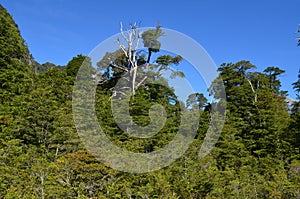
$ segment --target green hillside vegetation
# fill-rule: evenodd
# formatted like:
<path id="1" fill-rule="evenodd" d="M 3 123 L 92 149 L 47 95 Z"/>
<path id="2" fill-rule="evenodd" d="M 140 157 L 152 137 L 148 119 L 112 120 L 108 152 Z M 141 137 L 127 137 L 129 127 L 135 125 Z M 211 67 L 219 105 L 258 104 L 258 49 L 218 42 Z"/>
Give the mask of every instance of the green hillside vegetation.
<path id="1" fill-rule="evenodd" d="M 286 92 L 281 89 L 280 75 L 285 72 L 277 66 L 269 66 L 262 72 L 256 71 L 256 67 L 249 61 L 242 60 L 236 63 L 224 63 L 218 69 L 223 80 L 226 91 L 227 108 L 226 113 L 226 121 L 220 138 L 212 152 L 202 159 L 197 156 L 209 125 L 210 115 L 210 106 L 202 93 L 191 95 L 187 103 L 190 107 L 198 105 L 200 114 L 199 127 L 196 136 L 186 153 L 170 165 L 157 171 L 141 174 L 132 174 L 115 170 L 100 162 L 88 152 L 79 138 L 74 123 L 72 111 L 72 96 L 74 81 L 82 63 L 91 64 L 89 58 L 83 55 L 77 55 L 65 66 L 60 66 L 50 63 L 39 64 L 33 59 L 11 15 L 0 4 L 0 198 L 24 198 L 28 199 L 41 198 L 104 198 L 213 198 L 281 198 L 285 199 L 300 198 L 300 70 L 297 81 L 292 85 L 298 98 L 290 108 L 286 102 Z M 130 101 L 130 112 L 135 123 L 145 126 L 150 122 L 148 111 L 152 104 L 159 103 L 165 107 L 167 116 L 166 124 L 159 133 L 150 138 L 141 139 L 130 136 L 119 128 L 111 114 L 112 89 L 123 73 L 122 70 L 107 66 L 107 71 L 102 71 L 104 80 L 97 85 L 96 100 L 96 110 L 98 119 L 107 136 L 117 145 L 133 152 L 146 153 L 156 150 L 167 145 L 177 132 L 180 118 L 180 103 L 172 90 L 162 86 L 150 86 L 138 89 Z M 166 67 L 173 64 L 179 64 L 181 57 L 164 55 L 157 58 L 154 67 L 160 64 Z M 121 51 L 106 55 L 126 67 L 128 64 Z M 150 61 L 148 56 L 140 56 L 137 62 L 141 65 Z M 158 53 L 160 44 L 156 44 L 157 48 L 148 48 L 150 54 Z M 98 63 L 98 67 L 104 69 L 105 59 Z M 183 76 L 182 72 L 173 75 Z M 122 56 L 114 56 L 119 52 Z M 166 81 L 161 77 L 160 82 Z"/>

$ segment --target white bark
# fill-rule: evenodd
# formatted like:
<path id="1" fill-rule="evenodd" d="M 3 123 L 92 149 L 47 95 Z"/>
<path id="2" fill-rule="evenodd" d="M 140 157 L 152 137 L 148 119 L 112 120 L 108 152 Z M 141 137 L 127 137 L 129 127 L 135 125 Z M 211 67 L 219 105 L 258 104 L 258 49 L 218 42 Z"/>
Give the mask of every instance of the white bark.
<path id="1" fill-rule="evenodd" d="M 259 82 L 258 81 L 258 85 L 256 89 L 255 90 L 250 80 L 245 76 L 245 78 L 248 82 L 250 85 L 252 91 L 254 95 L 254 103 L 258 102 L 257 101 L 257 90 L 259 86 Z"/>
<path id="2" fill-rule="evenodd" d="M 146 80 L 143 79 L 140 83 L 136 84 L 138 68 L 136 57 L 136 52 L 137 52 L 141 36 L 141 35 L 140 31 L 136 29 L 136 24 L 131 24 L 131 29 L 126 31 L 126 34 L 123 30 L 123 26 L 121 22 L 120 24 L 120 33 L 123 39 L 126 43 L 126 45 L 122 44 L 122 43 L 119 38 L 117 41 L 120 48 L 124 53 L 130 66 L 130 68 L 128 69 L 124 67 L 120 66 L 114 66 L 117 68 L 123 69 L 124 71 L 129 72 L 129 79 L 131 82 L 131 90 L 134 95 L 136 91 L 141 84 Z"/>

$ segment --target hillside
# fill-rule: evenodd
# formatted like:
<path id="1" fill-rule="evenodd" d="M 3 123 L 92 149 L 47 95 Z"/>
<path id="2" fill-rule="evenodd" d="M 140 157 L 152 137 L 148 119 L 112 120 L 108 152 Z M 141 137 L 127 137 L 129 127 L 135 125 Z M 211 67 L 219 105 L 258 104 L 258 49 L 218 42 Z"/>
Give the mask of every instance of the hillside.
<path id="1" fill-rule="evenodd" d="M 101 81 L 97 82 L 95 106 L 96 116 L 108 140 L 126 151 L 130 151 L 136 154 L 147 154 L 164 148 L 173 139 L 180 128 L 182 112 L 188 113 L 184 121 L 194 118 L 190 107 L 196 108 L 199 118 L 197 131 L 186 152 L 169 165 L 156 171 L 141 173 L 132 173 L 116 170 L 109 167 L 120 159 L 112 163 L 98 157 L 94 157 L 80 138 L 76 129 L 90 129 L 90 125 L 83 123 L 75 125 L 72 107 L 75 95 L 84 96 L 89 87 L 83 87 L 82 92 L 73 92 L 75 80 L 83 80 L 76 76 L 80 67 L 85 65 L 86 73 L 95 71 L 89 57 L 78 54 L 64 67 L 48 63 L 40 64 L 34 61 L 16 24 L 11 15 L 0 4 L 0 198 L 142 198 L 275 198 L 300 199 L 300 118 L 299 99 L 288 108 L 285 91 L 281 89 L 280 75 L 285 72 L 277 67 L 268 67 L 262 72 L 256 71 L 256 67 L 249 61 L 242 60 L 235 63 L 224 63 L 218 69 L 226 91 L 226 117 L 221 136 L 210 154 L 201 159 L 198 154 L 210 124 L 213 113 L 211 105 L 201 92 L 190 95 L 185 108 L 177 98 L 173 90 L 166 87 L 167 81 L 152 71 L 151 76 L 163 83 L 150 85 L 136 89 L 135 95 L 129 99 L 128 111 L 136 124 L 144 127 L 154 120 L 158 122 L 163 121 L 162 115 L 166 115 L 165 123 L 158 133 L 149 138 L 132 137 L 133 125 L 126 122 L 126 132 L 116 122 L 113 112 L 125 113 L 125 105 L 113 110 L 111 106 L 113 97 L 120 97 L 114 103 L 121 103 L 122 95 L 113 91 L 119 79 L 131 68 L 122 50 L 107 53 L 105 57 L 97 63 L 101 72 Z M 151 54 L 159 53 L 151 68 L 180 64 L 182 57 L 159 54 L 160 43 L 158 43 L 155 33 L 161 31 L 158 27 L 143 34 L 147 41 L 147 34 L 155 38 L 155 49 L 147 43 L 148 55 L 137 55 L 136 66 L 143 66 L 149 62 Z M 149 111 L 156 102 L 165 108 L 165 113 L 150 118 Z M 299 96 L 300 73 L 298 80 L 294 84 L 295 93 Z M 183 139 L 191 139 L 188 132 L 179 138 Z M 174 74 L 184 76 L 179 70 Z M 92 142 L 100 138 L 94 135 Z M 214 96 L 222 95 L 215 90 Z M 183 126 L 187 128 L 189 122 L 185 122 Z M 144 75 L 146 69 L 141 69 Z M 128 121 L 125 117 L 120 118 Z M 214 83 L 218 85 L 217 79 Z"/>

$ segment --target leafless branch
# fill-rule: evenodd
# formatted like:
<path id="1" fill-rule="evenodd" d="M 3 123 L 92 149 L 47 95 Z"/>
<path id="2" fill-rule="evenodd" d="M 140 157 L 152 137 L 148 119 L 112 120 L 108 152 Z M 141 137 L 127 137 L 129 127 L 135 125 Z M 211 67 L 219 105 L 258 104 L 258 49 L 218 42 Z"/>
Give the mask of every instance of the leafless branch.
<path id="1" fill-rule="evenodd" d="M 254 102 L 257 102 L 257 92 L 254 88 L 250 80 L 245 76 L 245 78 L 248 82 L 250 85 L 252 91 L 254 95 Z"/>
<path id="2" fill-rule="evenodd" d="M 145 76 L 137 85 L 136 87 L 137 89 L 145 82 L 148 77 L 149 76 Z"/>
<path id="3" fill-rule="evenodd" d="M 137 39 L 134 50 L 137 51 L 138 47 L 141 37 L 141 33 L 139 30 L 138 32 L 137 35 L 138 33 Z"/>
<path id="4" fill-rule="evenodd" d="M 121 21 L 120 23 L 120 33 L 123 38 L 126 42 L 129 42 L 123 31 L 123 26 Z"/>
<path id="5" fill-rule="evenodd" d="M 119 46 L 124 53 L 127 58 L 128 58 L 128 54 L 126 48 L 121 42 L 119 38 L 117 40 Z"/>
<path id="6" fill-rule="evenodd" d="M 124 53 L 130 66 L 129 68 L 125 70 L 125 68 L 118 66 L 113 65 L 115 66 L 113 67 L 119 68 L 127 72 L 129 72 L 129 78 L 132 82 L 131 83 L 131 87 L 133 94 L 134 94 L 136 90 L 147 78 L 148 77 L 144 77 L 145 80 L 141 81 L 143 82 L 138 83 L 138 86 L 136 86 L 136 80 L 137 76 L 138 66 L 136 58 L 136 55 L 141 37 L 141 32 L 136 28 L 137 24 L 138 23 L 130 24 L 130 29 L 125 32 L 123 30 L 123 26 L 121 22 L 120 24 L 120 33 L 122 37 L 126 43 L 122 44 L 121 40 L 119 38 L 117 41 L 120 48 Z M 147 70 L 149 69 L 149 65 L 147 65 Z"/>
<path id="7" fill-rule="evenodd" d="M 110 66 L 123 70 L 127 72 L 128 72 L 128 69 L 124 67 L 121 67 L 113 63 L 110 63 Z"/>

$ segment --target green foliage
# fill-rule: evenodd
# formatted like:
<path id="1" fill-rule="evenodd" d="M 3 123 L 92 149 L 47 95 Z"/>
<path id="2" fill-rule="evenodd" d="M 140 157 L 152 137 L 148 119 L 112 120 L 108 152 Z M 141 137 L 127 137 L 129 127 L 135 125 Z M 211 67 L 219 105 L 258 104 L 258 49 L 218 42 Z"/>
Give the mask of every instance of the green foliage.
<path id="1" fill-rule="evenodd" d="M 47 71 L 48 70 L 55 68 L 60 68 L 58 69 L 62 70 L 66 67 L 62 66 L 58 66 L 50 62 L 47 62 L 43 64 L 39 64 L 38 62 L 34 61 L 33 60 L 33 65 L 32 63 L 34 71 L 37 75 L 37 73 L 42 73 Z"/>
<path id="2" fill-rule="evenodd" d="M 292 84 L 294 89 L 295 89 L 298 100 L 300 100 L 300 71 L 299 69 L 298 76 L 298 81 Z"/>
<path id="3" fill-rule="evenodd" d="M 75 57 L 69 62 L 68 63 L 65 68 L 65 70 L 68 76 L 75 77 L 76 77 L 77 74 L 79 69 L 85 60 L 87 61 L 86 59 L 87 57 L 80 54 Z"/>
<path id="4" fill-rule="evenodd" d="M 211 105 L 201 92 L 192 94 L 187 99 L 186 106 L 176 98 L 173 89 L 168 88 L 167 80 L 158 74 L 160 70 L 170 70 L 170 66 L 179 64 L 182 60 L 181 56 L 158 55 L 153 63 L 149 63 L 151 52 L 158 52 L 160 48 L 159 38 L 163 33 L 159 27 L 144 32 L 143 37 L 145 47 L 149 49 L 147 58 L 146 54 L 139 55 L 136 59 L 141 73 L 148 71 L 149 84 L 139 88 L 129 100 L 129 110 L 133 122 L 143 127 L 150 123 L 151 106 L 158 103 L 164 107 L 167 115 L 165 124 L 157 134 L 149 138 L 138 138 L 131 136 L 117 125 L 113 116 L 111 107 L 113 88 L 125 72 L 113 65 L 131 67 L 123 51 L 109 52 L 97 64 L 101 72 L 102 78 L 97 84 L 95 107 L 99 123 L 111 141 L 120 147 L 134 152 L 145 153 L 157 150 L 167 145 L 177 132 L 180 122 L 182 109 L 198 108 L 200 117 L 197 135 L 184 155 L 168 166 L 157 171 L 141 174 L 133 174 L 117 171 L 105 166 L 105 160 L 95 159 L 82 145 L 76 133 L 72 111 L 72 96 L 74 80 L 80 68 L 82 75 L 77 77 L 84 83 L 86 77 L 93 79 L 95 72 L 88 57 L 81 55 L 74 57 L 63 69 L 50 63 L 29 65 L 30 56 L 27 48 L 14 21 L 4 8 L 0 6 L 0 159 L 0 198 L 166 198 L 300 198 L 300 158 L 299 154 L 300 110 L 299 106 L 300 72 L 298 76 L 298 81 L 293 84 L 298 99 L 290 112 L 287 108 L 285 92 L 280 89 L 280 76 L 284 71 L 277 67 L 268 67 L 262 72 L 254 71 L 256 67 L 248 61 L 224 64 L 218 69 L 225 87 L 227 100 L 226 121 L 220 139 L 210 154 L 201 159 L 198 154 L 209 126 Z M 222 94 L 210 87 L 211 94 L 218 99 Z M 184 77 L 183 72 L 171 70 L 171 75 Z M 217 87 L 221 85 L 221 79 L 219 78 L 212 83 Z M 162 120 L 162 115 L 154 115 L 158 120 Z M 125 110 L 120 106 L 119 113 Z M 128 125 L 128 133 L 132 126 Z M 115 93 L 117 98 L 121 93 Z"/>
<path id="5" fill-rule="evenodd" d="M 277 92 L 278 93 L 281 86 L 280 80 L 277 79 L 279 75 L 283 74 L 285 71 L 280 69 L 277 67 L 269 67 L 264 70 L 264 71 L 267 76 L 269 80 L 269 85 L 270 89 L 272 89 L 275 93 Z"/>
<path id="6" fill-rule="evenodd" d="M 1 23 L 0 30 L 0 50 L 1 48 L 0 55 L 0 69 L 2 68 L 6 68 L 10 67 L 13 63 L 11 62 L 17 61 L 25 63 L 30 63 L 30 57 L 28 49 L 23 39 L 20 34 L 18 27 L 15 23 L 10 14 L 0 5 L 0 25 Z"/>
<path id="7" fill-rule="evenodd" d="M 161 44 L 157 39 L 164 34 L 160 26 L 157 26 L 156 29 L 151 29 L 144 32 L 143 31 L 142 37 L 144 45 L 144 47 L 146 47 L 152 51 L 154 52 L 158 52 L 161 46 Z"/>
<path id="8" fill-rule="evenodd" d="M 300 70 L 298 74 L 298 78 L 297 82 L 293 83 L 293 88 L 295 89 L 297 98 L 297 101 L 294 102 L 293 105 L 291 112 L 292 112 L 291 117 L 292 115 L 292 122 L 290 126 L 290 127 L 292 134 L 289 135 L 288 138 L 290 141 L 295 147 L 296 152 L 298 152 L 298 158 L 299 160 L 300 148 L 300 94 Z"/>

